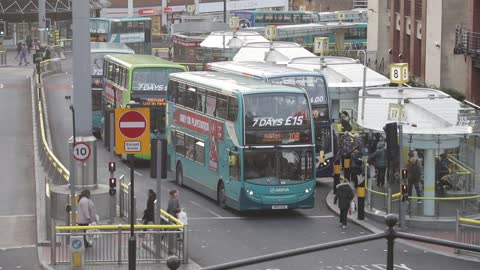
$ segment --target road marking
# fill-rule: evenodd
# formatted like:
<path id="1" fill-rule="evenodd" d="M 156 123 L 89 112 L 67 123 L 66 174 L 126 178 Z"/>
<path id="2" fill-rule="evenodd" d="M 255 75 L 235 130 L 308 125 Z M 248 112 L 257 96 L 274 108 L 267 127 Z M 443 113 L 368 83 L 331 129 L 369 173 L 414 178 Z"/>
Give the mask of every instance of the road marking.
<path id="1" fill-rule="evenodd" d="M 191 203 L 202 208 L 206 210 L 210 213 L 218 218 L 222 218 L 222 216 L 216 213 L 211 210 L 208 209 L 197 203 L 193 201 L 191 201 Z"/>
<path id="2" fill-rule="evenodd" d="M 134 175 L 135 174 L 142 177 L 143 175 L 140 173 L 136 171 L 134 171 Z"/>
<path id="3" fill-rule="evenodd" d="M 25 217 L 35 217 L 35 215 L 33 214 L 25 214 L 23 215 L 4 215 L 0 216 L 0 218 L 10 218 Z"/>

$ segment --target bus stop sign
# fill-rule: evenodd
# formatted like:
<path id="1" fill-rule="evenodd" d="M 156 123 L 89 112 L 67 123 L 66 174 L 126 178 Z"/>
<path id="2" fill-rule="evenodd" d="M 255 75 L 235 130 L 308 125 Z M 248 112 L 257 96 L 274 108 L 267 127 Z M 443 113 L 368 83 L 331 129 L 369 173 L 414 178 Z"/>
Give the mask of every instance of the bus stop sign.
<path id="1" fill-rule="evenodd" d="M 118 154 L 146 154 L 150 153 L 150 113 L 149 108 L 117 108 L 115 111 L 115 152 Z"/>

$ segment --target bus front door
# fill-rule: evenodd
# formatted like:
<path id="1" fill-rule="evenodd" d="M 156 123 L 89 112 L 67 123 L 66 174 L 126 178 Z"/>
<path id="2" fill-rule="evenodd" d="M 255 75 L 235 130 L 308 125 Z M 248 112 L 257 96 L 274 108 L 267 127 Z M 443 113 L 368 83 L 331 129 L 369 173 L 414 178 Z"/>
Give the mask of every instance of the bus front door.
<path id="1" fill-rule="evenodd" d="M 229 168 L 228 173 L 228 182 L 226 186 L 226 192 L 228 196 L 238 201 L 239 199 L 239 195 L 241 187 L 240 174 L 240 157 L 238 153 L 236 152 L 230 151 L 229 153 L 228 164 L 227 164 Z"/>

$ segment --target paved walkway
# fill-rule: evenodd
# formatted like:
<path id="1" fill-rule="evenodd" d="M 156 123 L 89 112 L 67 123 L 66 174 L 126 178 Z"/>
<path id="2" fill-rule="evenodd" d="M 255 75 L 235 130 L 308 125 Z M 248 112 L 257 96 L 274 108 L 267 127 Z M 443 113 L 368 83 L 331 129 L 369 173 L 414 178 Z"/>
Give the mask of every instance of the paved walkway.
<path id="1" fill-rule="evenodd" d="M 443 255 L 467 260 L 480 261 L 480 257 L 474 257 L 455 253 L 453 248 L 430 244 L 423 243 L 407 240 L 397 240 L 407 245 L 431 252 Z M 364 220 L 358 220 L 358 212 L 348 216 L 349 222 L 353 222 L 369 230 L 374 233 L 378 233 L 382 232 L 387 228 L 386 224 L 374 220 L 368 217 L 368 215 L 375 215 L 379 217 L 385 213 L 381 212 L 368 212 L 368 209 L 365 209 L 365 216 Z M 408 228 L 403 230 L 404 231 L 413 234 L 447 240 L 455 241 L 455 229 L 437 229 L 433 228 L 429 229 L 424 229 Z M 333 203 L 334 199 L 333 189 L 329 193 L 326 199 L 326 203 L 329 209 L 338 215 L 339 215 L 339 211 L 338 206 Z"/>

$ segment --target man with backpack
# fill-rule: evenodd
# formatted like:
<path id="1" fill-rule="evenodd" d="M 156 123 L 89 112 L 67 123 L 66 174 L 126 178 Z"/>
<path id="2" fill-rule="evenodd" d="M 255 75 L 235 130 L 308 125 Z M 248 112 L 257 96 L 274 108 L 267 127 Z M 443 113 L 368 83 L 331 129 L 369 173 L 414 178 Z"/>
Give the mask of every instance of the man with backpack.
<path id="1" fill-rule="evenodd" d="M 421 172 L 423 168 L 420 162 L 415 156 L 414 152 L 413 151 L 409 151 L 408 156 L 409 158 L 407 162 L 406 166 L 408 177 L 408 196 L 412 196 L 412 187 L 415 187 L 417 197 L 422 197 L 422 195 L 419 183 L 420 183 Z M 418 199 L 417 203 L 422 203 L 422 201 Z"/>

